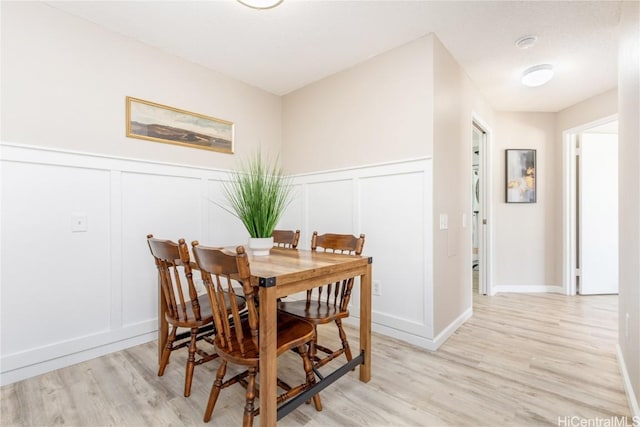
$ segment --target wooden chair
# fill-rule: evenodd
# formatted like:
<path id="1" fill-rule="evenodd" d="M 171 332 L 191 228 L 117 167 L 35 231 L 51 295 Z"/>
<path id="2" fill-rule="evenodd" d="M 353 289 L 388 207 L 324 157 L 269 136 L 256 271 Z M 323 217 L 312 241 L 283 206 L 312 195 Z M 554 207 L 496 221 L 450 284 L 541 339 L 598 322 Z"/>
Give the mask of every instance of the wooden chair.
<path id="1" fill-rule="evenodd" d="M 294 230 L 274 230 L 272 235 L 274 239 L 274 246 L 293 249 L 297 248 L 300 236 L 300 230 L 292 231 Z"/>
<path id="2" fill-rule="evenodd" d="M 311 322 L 316 329 L 318 325 L 335 322 L 342 344 L 342 349 L 332 350 L 317 343 L 317 332 L 311 344 L 310 355 L 315 368 L 319 368 L 340 355 L 344 353 L 348 361 L 352 360 L 352 355 L 346 335 L 342 325 L 342 319 L 349 316 L 348 306 L 354 281 L 354 277 L 307 291 L 306 300 L 290 301 L 280 301 L 278 306 L 280 310 Z M 331 252 L 356 255 L 361 255 L 366 237 L 363 233 L 358 237 L 342 234 L 328 234 L 318 235 L 317 231 L 312 235 L 311 251 L 321 250 Z M 317 354 L 318 349 L 327 355 L 321 358 Z"/>
<path id="3" fill-rule="evenodd" d="M 147 240 L 151 253 L 155 260 L 158 271 L 162 295 L 167 307 L 164 315 L 167 322 L 171 327 L 167 342 L 162 354 L 158 372 L 158 376 L 162 376 L 169 361 L 170 356 L 173 351 L 188 346 L 188 357 L 187 361 L 184 394 L 185 398 L 189 396 L 195 366 L 209 361 L 219 357 L 213 352 L 207 352 L 199 348 L 196 344 L 203 339 L 213 345 L 213 341 L 211 337 L 215 332 L 208 294 L 198 295 L 193 280 L 193 276 L 188 247 L 183 238 L 177 243 L 172 241 L 156 239 L 149 233 Z M 238 304 L 244 307 L 244 298 L 238 297 Z M 178 328 L 186 328 L 190 331 L 178 334 Z M 186 279 L 186 296 L 182 279 Z"/>
<path id="4" fill-rule="evenodd" d="M 244 409 L 243 426 L 253 425 L 253 417 L 259 413 L 259 408 L 253 407 L 256 394 L 256 376 L 259 365 L 259 318 L 256 289 L 251 283 L 250 264 L 244 248 L 240 245 L 233 254 L 220 249 L 202 246 L 196 241 L 192 243 L 195 260 L 203 275 L 213 313 L 215 326 L 218 332 L 214 339 L 216 350 L 222 360 L 212 387 L 203 420 L 207 423 L 211 418 L 220 390 L 238 382 L 246 386 L 246 397 Z M 281 403 L 311 387 L 315 382 L 312 365 L 308 355 L 307 344 L 312 341 L 314 334 L 314 327 L 308 322 L 286 314 L 279 313 L 277 331 L 277 354 L 279 355 L 295 347 L 302 358 L 306 381 L 295 387 L 283 386 L 286 391 L 277 397 L 277 402 Z M 231 316 L 227 316 L 224 312 L 222 295 L 225 291 L 232 297 L 235 293 L 232 284 L 235 280 L 241 284 L 246 301 L 248 316 L 243 319 L 239 313 L 239 308 L 235 307 L 231 298 Z M 247 370 L 224 381 L 228 363 L 244 366 Z M 316 409 L 320 411 L 323 407 L 318 393 L 313 398 Z"/>

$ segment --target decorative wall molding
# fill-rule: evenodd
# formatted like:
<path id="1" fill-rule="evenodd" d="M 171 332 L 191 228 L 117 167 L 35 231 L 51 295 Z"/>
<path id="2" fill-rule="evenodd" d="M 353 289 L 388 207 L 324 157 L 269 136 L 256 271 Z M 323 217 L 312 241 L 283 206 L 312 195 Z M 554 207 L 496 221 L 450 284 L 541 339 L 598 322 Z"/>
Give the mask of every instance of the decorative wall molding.
<path id="1" fill-rule="evenodd" d="M 149 233 L 172 239 L 183 238 L 214 245 L 229 245 L 245 241 L 246 233 L 241 223 L 211 201 L 221 197 L 221 183 L 228 176 L 225 170 L 109 156 L 0 142 L 0 173 L 2 177 L 2 247 L 2 345 L 0 383 L 6 384 L 155 339 L 157 324 L 157 292 L 155 272 L 144 237 Z M 431 158 L 423 158 L 385 164 L 305 174 L 294 177 L 296 197 L 281 224 L 282 228 L 301 228 L 301 248 L 308 247 L 312 231 L 367 233 L 365 253 L 374 259 L 374 279 L 382 282 L 382 295 L 373 297 L 373 329 L 427 348 L 437 348 L 444 335 L 432 338 L 432 279 L 430 245 L 433 230 L 424 220 L 431 217 Z M 82 212 L 88 216 L 89 232 L 75 233 L 69 229 L 72 212 Z M 47 260 L 49 269 L 34 268 L 29 259 Z M 359 292 L 357 288 L 352 298 L 354 314 L 358 312 Z M 55 242 L 55 251 L 45 242 Z M 21 256 L 28 248 L 30 257 Z M 21 298 L 26 290 L 30 298 Z"/>
<path id="2" fill-rule="evenodd" d="M 2 357 L 1 362 L 3 371 L 0 375 L 0 385 L 6 385 L 68 366 L 79 363 L 111 353 L 149 342 L 156 339 L 157 322 L 153 321 L 149 332 L 140 333 L 141 327 L 134 327 L 124 328 L 118 331 L 80 338 L 66 342 L 54 344 L 43 348 L 39 348 L 17 354 Z"/>
<path id="3" fill-rule="evenodd" d="M 406 330 L 394 328 L 376 320 L 376 312 L 373 313 L 373 318 L 372 331 L 407 342 L 430 351 L 435 351 L 465 322 L 472 317 L 473 313 L 471 307 L 462 314 L 452 322 L 435 338 L 428 338 L 423 334 L 407 332 Z M 358 317 L 349 317 L 342 322 L 358 328 Z"/>

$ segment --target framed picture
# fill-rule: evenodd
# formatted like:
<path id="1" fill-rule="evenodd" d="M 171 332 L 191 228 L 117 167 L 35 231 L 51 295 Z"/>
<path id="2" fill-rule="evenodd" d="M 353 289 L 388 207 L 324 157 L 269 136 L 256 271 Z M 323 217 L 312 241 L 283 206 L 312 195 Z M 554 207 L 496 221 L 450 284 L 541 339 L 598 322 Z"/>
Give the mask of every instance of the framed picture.
<path id="1" fill-rule="evenodd" d="M 233 140 L 234 128 L 231 122 L 135 98 L 126 96 L 126 136 L 141 139 L 174 144 L 228 153 L 233 153 Z"/>
<path id="2" fill-rule="evenodd" d="M 506 149 L 506 203 L 535 203 L 537 199 L 536 182 L 536 150 L 530 149 Z"/>

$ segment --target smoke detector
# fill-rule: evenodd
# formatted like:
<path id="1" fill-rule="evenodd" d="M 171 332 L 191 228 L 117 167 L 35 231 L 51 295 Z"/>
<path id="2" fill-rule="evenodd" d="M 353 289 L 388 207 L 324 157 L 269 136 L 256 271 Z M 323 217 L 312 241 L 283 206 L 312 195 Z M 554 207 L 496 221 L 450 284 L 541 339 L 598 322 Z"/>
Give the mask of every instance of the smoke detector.
<path id="1" fill-rule="evenodd" d="M 516 47 L 517 47 L 524 50 L 534 46 L 538 39 L 538 37 L 536 36 L 528 35 L 520 38 L 515 42 Z"/>

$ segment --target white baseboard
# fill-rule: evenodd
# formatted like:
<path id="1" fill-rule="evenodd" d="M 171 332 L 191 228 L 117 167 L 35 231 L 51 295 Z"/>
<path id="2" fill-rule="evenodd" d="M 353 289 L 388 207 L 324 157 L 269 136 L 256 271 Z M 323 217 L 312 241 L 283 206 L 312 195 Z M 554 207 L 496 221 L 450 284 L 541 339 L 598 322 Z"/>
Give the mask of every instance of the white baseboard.
<path id="1" fill-rule="evenodd" d="M 554 293 L 565 294 L 564 290 L 562 286 L 544 285 L 504 285 L 500 286 L 493 286 L 492 288 L 493 294 L 500 293 Z"/>
<path id="2" fill-rule="evenodd" d="M 472 307 L 470 307 L 466 310 L 452 322 L 441 332 L 437 335 L 433 341 L 435 346 L 434 350 L 437 350 L 462 324 L 472 317 L 473 311 Z"/>
<path id="3" fill-rule="evenodd" d="M 622 353 L 622 350 L 619 344 L 616 344 L 616 352 L 619 366 L 623 380 L 625 391 L 628 401 L 630 410 L 634 420 L 640 420 L 640 405 L 638 401 L 638 397 L 634 391 L 632 386 L 624 357 Z M 635 423 L 632 425 L 636 425 Z"/>
<path id="4" fill-rule="evenodd" d="M 394 338 L 425 349 L 431 351 L 435 351 L 467 320 L 473 315 L 471 306 L 463 313 L 446 327 L 440 334 L 434 338 L 430 338 L 413 334 L 378 323 L 372 323 L 372 331 Z M 359 318 L 355 317 L 349 317 L 342 322 L 358 328 L 359 326 Z"/>
<path id="5" fill-rule="evenodd" d="M 0 362 L 2 369 L 0 373 L 0 386 L 9 384 L 98 357 L 157 339 L 157 321 L 150 321 L 131 326 L 120 330 L 107 332 L 47 346 L 12 355 L 4 356 Z"/>

